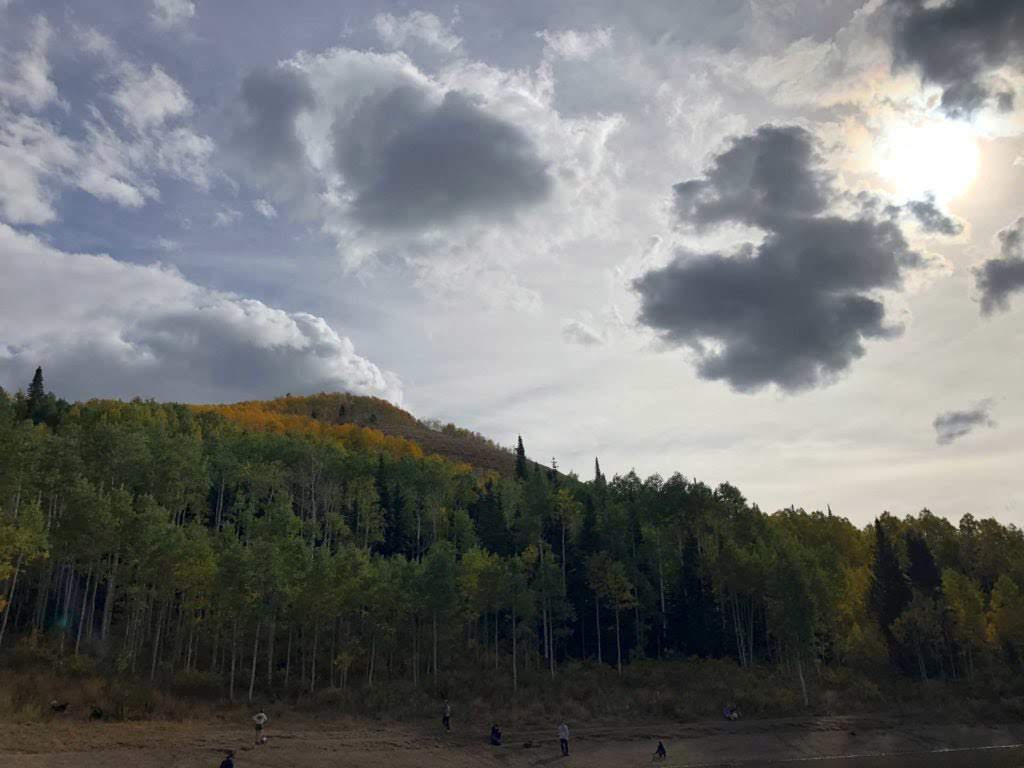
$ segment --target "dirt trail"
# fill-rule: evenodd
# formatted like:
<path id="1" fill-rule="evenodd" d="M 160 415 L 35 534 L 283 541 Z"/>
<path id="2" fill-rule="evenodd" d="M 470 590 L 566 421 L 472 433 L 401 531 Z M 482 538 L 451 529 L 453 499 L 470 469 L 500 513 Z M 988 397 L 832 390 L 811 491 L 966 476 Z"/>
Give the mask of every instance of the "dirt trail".
<path id="1" fill-rule="evenodd" d="M 506 746 L 495 750 L 484 742 L 489 723 L 457 723 L 453 734 L 440 734 L 436 723 L 389 723 L 346 719 L 330 720 L 271 714 L 267 744 L 256 749 L 248 724 L 187 722 L 99 723 L 58 719 L 45 723 L 23 724 L 0 723 L 0 764 L 6 768 L 174 768 L 217 766 L 224 750 L 235 749 L 238 768 L 322 768 L 338 766 L 361 768 L 421 768 L 425 766 L 533 768 L 554 765 L 617 768 L 650 765 L 656 740 L 663 739 L 670 753 L 662 768 L 727 765 L 840 765 L 846 768 L 893 766 L 1024 766 L 1024 748 L 1005 748 L 1024 743 L 1024 725 L 977 726 L 923 725 L 887 718 L 797 718 L 738 722 L 668 723 L 629 726 L 594 724 L 573 728 L 572 757 L 563 761 L 559 756 L 554 726 L 505 726 Z M 959 751 L 979 747 L 998 747 L 981 751 Z"/>

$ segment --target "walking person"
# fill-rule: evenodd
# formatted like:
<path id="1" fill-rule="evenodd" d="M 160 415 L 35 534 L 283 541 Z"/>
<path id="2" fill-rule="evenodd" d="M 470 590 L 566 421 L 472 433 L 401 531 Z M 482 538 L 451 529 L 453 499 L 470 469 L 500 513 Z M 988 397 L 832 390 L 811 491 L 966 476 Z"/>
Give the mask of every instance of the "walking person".
<path id="1" fill-rule="evenodd" d="M 667 756 L 667 752 L 663 742 L 659 740 L 654 756 L 657 761 L 661 761 L 665 760 Z"/>
<path id="2" fill-rule="evenodd" d="M 558 731 L 562 757 L 569 757 L 569 743 L 570 733 L 568 725 L 564 721 L 558 726 Z"/>
<path id="3" fill-rule="evenodd" d="M 442 721 L 444 727 L 446 731 L 451 731 L 451 707 L 449 702 L 446 698 L 444 702 Z"/>
<path id="4" fill-rule="evenodd" d="M 262 733 L 265 724 L 269 719 L 262 709 L 252 718 L 255 724 L 256 737 L 255 741 L 256 745 L 260 745 L 265 742 L 266 738 Z"/>

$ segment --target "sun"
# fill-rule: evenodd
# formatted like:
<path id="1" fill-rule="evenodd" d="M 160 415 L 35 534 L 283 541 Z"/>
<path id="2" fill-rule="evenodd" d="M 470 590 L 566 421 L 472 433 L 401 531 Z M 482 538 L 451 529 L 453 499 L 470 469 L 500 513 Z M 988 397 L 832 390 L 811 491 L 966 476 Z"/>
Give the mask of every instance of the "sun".
<path id="1" fill-rule="evenodd" d="M 964 194 L 977 176 L 980 160 L 980 152 L 974 131 L 969 124 L 938 118 L 913 123 L 901 121 L 892 125 L 883 133 L 875 148 L 875 167 L 880 176 L 890 184 L 896 194 L 907 199 L 933 195 L 938 201 L 948 202 Z"/>

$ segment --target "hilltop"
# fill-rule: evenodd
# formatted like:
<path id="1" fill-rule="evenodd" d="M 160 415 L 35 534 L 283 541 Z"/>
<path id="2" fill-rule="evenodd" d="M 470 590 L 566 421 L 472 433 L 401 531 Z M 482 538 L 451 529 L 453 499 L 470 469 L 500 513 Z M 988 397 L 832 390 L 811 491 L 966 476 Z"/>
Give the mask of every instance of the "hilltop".
<path id="1" fill-rule="evenodd" d="M 322 423 L 332 425 L 353 425 L 377 430 L 387 436 L 401 438 L 414 442 L 428 454 L 436 454 L 457 463 L 468 464 L 479 470 L 494 471 L 509 477 L 514 472 L 515 456 L 512 449 L 504 447 L 482 435 L 449 423 L 419 420 L 412 414 L 380 398 L 342 393 L 321 393 L 313 396 L 286 396 L 258 403 L 264 410 L 307 417 Z"/>

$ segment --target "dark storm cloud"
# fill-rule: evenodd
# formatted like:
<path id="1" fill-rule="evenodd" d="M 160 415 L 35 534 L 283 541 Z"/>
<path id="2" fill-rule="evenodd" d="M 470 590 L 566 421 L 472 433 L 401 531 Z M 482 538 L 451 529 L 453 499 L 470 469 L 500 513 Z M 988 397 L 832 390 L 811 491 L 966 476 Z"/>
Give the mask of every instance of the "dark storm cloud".
<path id="1" fill-rule="evenodd" d="M 415 229 L 448 223 L 468 215 L 505 213 L 543 200 L 552 190 L 547 167 L 530 138 L 518 127 L 486 113 L 466 95 L 449 91 L 439 103 L 432 103 L 425 93 L 411 86 L 400 86 L 366 99 L 350 118 L 339 119 L 335 126 L 335 156 L 338 167 L 355 194 L 352 213 L 365 226 L 383 229 Z"/>
<path id="2" fill-rule="evenodd" d="M 994 427 L 995 423 L 991 418 L 989 413 L 992 405 L 991 401 L 986 400 L 971 409 L 945 412 L 939 415 L 934 419 L 933 424 L 936 434 L 936 439 L 939 444 L 948 444 L 968 434 L 979 427 Z"/>
<path id="3" fill-rule="evenodd" d="M 906 204 L 905 209 L 916 219 L 922 230 L 926 232 L 951 236 L 959 235 L 963 230 L 963 224 L 946 214 L 937 207 L 933 197 L 927 197 L 922 201 L 912 201 Z"/>
<path id="4" fill-rule="evenodd" d="M 230 147 L 244 174 L 264 186 L 275 200 L 297 202 L 302 201 L 315 185 L 309 170 L 303 143 L 296 132 L 295 119 L 303 112 L 314 108 L 317 99 L 303 72 L 287 67 L 279 67 L 271 70 L 253 72 L 243 80 L 237 113 L 234 118 L 233 134 Z"/>
<path id="5" fill-rule="evenodd" d="M 830 199 L 829 178 L 816 166 L 814 141 L 807 131 L 798 127 L 761 126 L 754 134 L 735 140 L 729 148 L 715 158 L 702 179 L 686 181 L 674 186 L 675 211 L 681 220 L 699 228 L 730 221 L 769 228 L 779 219 L 799 215 L 812 215 L 823 211 Z"/>
<path id="6" fill-rule="evenodd" d="M 986 79 L 989 74 L 1007 64 L 1018 65 L 1024 62 L 1024 4 L 1019 0 L 952 0 L 939 4 L 929 4 L 922 0 L 889 0 L 893 14 L 893 45 L 896 66 L 917 68 L 924 79 L 943 87 L 942 108 L 949 114 L 968 114 L 984 105 L 988 99 L 994 97 L 1000 109 L 1007 110 L 1013 107 L 1013 94 L 1008 91 L 993 92 Z"/>
<path id="7" fill-rule="evenodd" d="M 826 211 L 834 199 L 832 176 L 822 169 L 812 135 L 800 128 L 765 126 L 750 135 L 738 138 L 711 162 L 705 177 L 675 186 L 676 211 L 682 222 L 699 228 L 721 223 L 756 225 L 766 231 L 763 242 L 732 255 L 717 253 L 682 253 L 666 267 L 649 272 L 633 283 L 641 298 L 640 321 L 658 332 L 667 343 L 691 348 L 698 357 L 698 374 L 707 379 L 722 379 L 739 391 L 751 391 L 772 383 L 789 392 L 809 388 L 833 378 L 865 353 L 864 339 L 894 337 L 901 329 L 886 323 L 885 308 L 875 291 L 900 288 L 902 270 L 923 265 L 920 255 L 910 249 L 897 223 L 866 214 L 848 219 Z"/>
<path id="8" fill-rule="evenodd" d="M 1024 290 L 1024 216 L 1011 226 L 997 233 L 1002 257 L 987 260 L 974 269 L 976 285 L 981 294 L 981 307 L 983 314 L 990 314 L 997 310 L 1004 311 L 1008 308 L 1011 294 Z"/>

